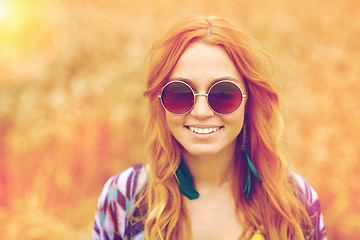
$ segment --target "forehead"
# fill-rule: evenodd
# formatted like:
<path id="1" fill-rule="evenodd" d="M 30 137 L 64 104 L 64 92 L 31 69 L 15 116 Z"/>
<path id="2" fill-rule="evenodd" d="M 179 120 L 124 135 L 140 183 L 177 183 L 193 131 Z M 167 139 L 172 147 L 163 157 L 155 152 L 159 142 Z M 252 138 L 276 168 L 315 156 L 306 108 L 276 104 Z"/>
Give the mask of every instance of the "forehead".
<path id="1" fill-rule="evenodd" d="M 182 79 L 186 80 L 196 87 L 199 88 L 206 88 L 214 82 L 220 80 L 225 79 L 235 81 L 242 87 L 244 87 L 244 81 L 236 67 L 227 53 L 222 47 L 215 45 L 210 45 L 199 41 L 191 44 L 189 46 L 180 57 L 171 74 L 170 81 L 174 79 Z"/>

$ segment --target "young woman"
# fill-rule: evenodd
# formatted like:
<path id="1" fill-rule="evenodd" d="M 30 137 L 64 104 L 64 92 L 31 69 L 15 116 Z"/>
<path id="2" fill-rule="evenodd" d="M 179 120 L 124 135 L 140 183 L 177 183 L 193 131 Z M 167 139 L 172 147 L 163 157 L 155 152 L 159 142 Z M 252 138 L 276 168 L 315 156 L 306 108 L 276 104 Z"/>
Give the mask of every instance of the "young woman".
<path id="1" fill-rule="evenodd" d="M 248 36 L 235 28 L 225 19 L 214 17 L 190 18 L 177 24 L 159 41 L 154 44 L 149 55 L 146 96 L 149 100 L 150 114 L 146 130 L 148 154 L 145 164 L 138 164 L 109 179 L 100 195 L 92 239 L 145 239 L 149 240 L 166 239 L 218 240 L 255 239 L 327 239 L 316 193 L 306 181 L 288 169 L 279 153 L 278 142 L 282 129 L 278 97 L 271 85 L 272 75 L 270 61 L 267 54 Z"/>

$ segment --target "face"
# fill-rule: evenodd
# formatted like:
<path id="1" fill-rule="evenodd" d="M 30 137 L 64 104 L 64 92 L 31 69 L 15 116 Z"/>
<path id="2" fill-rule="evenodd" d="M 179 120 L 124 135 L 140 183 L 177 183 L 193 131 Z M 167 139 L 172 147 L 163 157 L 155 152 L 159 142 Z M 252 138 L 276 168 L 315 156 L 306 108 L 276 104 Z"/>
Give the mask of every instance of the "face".
<path id="1" fill-rule="evenodd" d="M 246 96 L 243 100 L 240 107 L 234 112 L 228 115 L 220 115 L 216 113 L 209 107 L 207 97 L 203 95 L 199 95 L 195 97 L 195 104 L 191 111 L 184 115 L 175 115 L 165 111 L 167 124 L 172 134 L 175 138 L 183 147 L 184 155 L 189 154 L 195 156 L 212 156 L 224 154 L 235 154 L 236 139 L 240 132 L 243 125 Z M 169 82 L 179 80 L 186 82 L 192 87 L 195 93 L 207 93 L 210 87 L 216 82 L 220 80 L 229 80 L 235 82 L 242 90 L 246 95 L 244 82 L 240 74 L 228 55 L 222 47 L 209 45 L 201 42 L 195 42 L 190 45 L 181 56 L 170 77 Z"/>

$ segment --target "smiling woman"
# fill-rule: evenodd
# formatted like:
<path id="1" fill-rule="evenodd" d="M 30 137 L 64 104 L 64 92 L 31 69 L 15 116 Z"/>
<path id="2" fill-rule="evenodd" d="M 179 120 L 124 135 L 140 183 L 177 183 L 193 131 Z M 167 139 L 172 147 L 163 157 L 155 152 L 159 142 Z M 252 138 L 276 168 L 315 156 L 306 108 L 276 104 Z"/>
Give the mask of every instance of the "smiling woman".
<path id="1" fill-rule="evenodd" d="M 197 90 L 198 94 L 203 94 L 197 96 L 192 107 L 188 112 L 190 114 L 177 115 L 171 114 L 168 110 L 166 113 L 167 126 L 176 140 L 184 147 L 183 157 L 190 169 L 194 163 L 198 163 L 201 159 L 204 163 L 219 162 L 215 159 L 228 159 L 229 163 L 223 163 L 222 166 L 227 167 L 232 160 L 236 144 L 236 137 L 240 134 L 243 124 L 245 105 L 245 101 L 242 101 L 243 95 L 241 89 L 245 89 L 245 84 L 235 66 L 226 52 L 222 47 L 210 45 L 197 41 L 188 46 L 187 50 L 181 56 L 171 74 L 169 79 L 188 79 L 188 82 Z M 217 104 L 213 105 L 213 89 L 218 89 L 215 98 Z M 218 129 L 218 131 L 209 133 L 209 129 Z M 233 81 L 225 81 L 222 79 L 233 79 Z M 231 154 L 229 156 L 223 155 L 225 153 Z M 204 93 L 209 92 L 209 97 Z M 197 156 L 195 161 L 192 156 Z M 191 131 L 191 128 L 195 130 L 198 131 Z M 233 98 L 228 97 L 235 95 Z M 214 107 L 217 111 L 213 111 Z"/>
<path id="2" fill-rule="evenodd" d="M 148 240 L 203 239 L 213 240 L 224 239 L 234 240 L 239 239 L 327 239 L 316 193 L 304 179 L 286 167 L 278 149 L 278 142 L 282 129 L 278 96 L 271 84 L 272 75 L 269 57 L 252 38 L 233 27 L 227 20 L 216 17 L 195 17 L 184 20 L 173 27 L 164 38 L 154 44 L 149 55 L 149 69 L 145 94 L 149 100 L 150 112 L 146 132 L 148 154 L 145 164 L 136 165 L 110 179 L 105 185 L 98 204 L 93 234 L 93 239 L 144 239 Z"/>

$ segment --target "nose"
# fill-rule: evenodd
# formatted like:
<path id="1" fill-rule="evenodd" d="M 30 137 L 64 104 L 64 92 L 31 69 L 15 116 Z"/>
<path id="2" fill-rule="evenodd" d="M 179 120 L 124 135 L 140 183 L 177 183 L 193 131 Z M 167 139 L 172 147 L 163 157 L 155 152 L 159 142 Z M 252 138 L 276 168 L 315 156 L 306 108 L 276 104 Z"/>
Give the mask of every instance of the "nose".
<path id="1" fill-rule="evenodd" d="M 208 98 L 207 94 L 203 94 L 199 93 L 197 94 L 195 94 L 195 104 L 193 108 L 190 113 L 195 117 L 202 119 L 208 118 L 213 116 L 215 114 L 209 106 L 208 103 Z"/>

